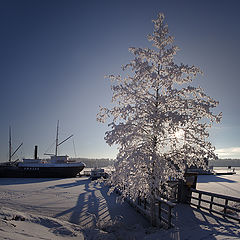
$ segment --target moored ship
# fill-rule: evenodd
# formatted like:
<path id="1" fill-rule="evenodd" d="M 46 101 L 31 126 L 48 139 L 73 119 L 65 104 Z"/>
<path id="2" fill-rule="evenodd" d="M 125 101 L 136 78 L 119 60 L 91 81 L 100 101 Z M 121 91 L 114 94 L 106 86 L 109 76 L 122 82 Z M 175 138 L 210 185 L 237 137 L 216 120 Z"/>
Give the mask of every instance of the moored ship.
<path id="1" fill-rule="evenodd" d="M 24 159 L 21 161 L 15 160 L 17 161 L 12 161 L 12 157 L 21 146 L 22 143 L 12 155 L 11 150 L 11 131 L 9 131 L 9 161 L 4 163 L 0 163 L 0 177 L 20 177 L 25 178 L 29 177 L 36 178 L 61 178 L 74 177 L 78 174 L 84 169 L 85 165 L 84 163 L 75 161 L 69 160 L 67 155 L 63 156 L 58 156 L 58 146 L 73 136 L 72 135 L 63 141 L 58 144 L 58 135 L 59 121 L 57 127 L 56 146 L 55 150 L 55 154 L 51 155 L 50 159 L 39 159 L 37 156 L 37 146 L 35 146 L 34 157 L 33 159 Z"/>

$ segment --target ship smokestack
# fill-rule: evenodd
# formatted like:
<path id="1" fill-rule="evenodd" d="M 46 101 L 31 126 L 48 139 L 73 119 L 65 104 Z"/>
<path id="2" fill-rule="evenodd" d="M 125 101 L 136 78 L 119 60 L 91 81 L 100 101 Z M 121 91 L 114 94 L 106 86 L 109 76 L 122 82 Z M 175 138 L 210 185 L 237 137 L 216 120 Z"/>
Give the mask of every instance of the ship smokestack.
<path id="1" fill-rule="evenodd" d="M 37 155 L 38 147 L 36 144 L 34 151 L 34 159 L 37 159 Z"/>

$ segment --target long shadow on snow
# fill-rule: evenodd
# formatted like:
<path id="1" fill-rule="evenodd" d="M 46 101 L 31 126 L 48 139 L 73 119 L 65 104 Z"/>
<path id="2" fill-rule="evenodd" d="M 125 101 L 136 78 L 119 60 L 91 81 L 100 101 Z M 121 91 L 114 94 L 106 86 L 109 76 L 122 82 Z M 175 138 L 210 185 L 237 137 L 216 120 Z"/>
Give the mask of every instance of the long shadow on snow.
<path id="1" fill-rule="evenodd" d="M 48 187 L 51 188 L 58 188 L 56 187 L 61 188 L 66 188 L 77 187 L 77 186 L 85 184 L 85 186 L 89 183 L 89 179 L 81 179 L 77 180 L 73 181 L 75 182 L 60 184 Z"/>
<path id="2" fill-rule="evenodd" d="M 222 182 L 233 183 L 237 181 L 230 180 L 222 177 L 221 177 L 214 175 L 200 175 L 199 177 L 198 175 L 197 183 L 202 183 L 217 182 Z"/>
<path id="3" fill-rule="evenodd" d="M 193 239 L 197 240 L 204 239 L 215 239 L 215 236 L 220 236 L 227 240 L 230 237 L 236 237 L 236 239 L 239 237 L 240 231 L 237 227 L 237 223 L 228 220 L 212 214 L 206 211 L 202 211 L 195 208 L 193 208 L 186 204 L 178 204 L 175 208 L 176 219 L 175 224 L 175 228 L 169 229 L 171 230 L 166 231 L 161 235 L 162 239 L 174 239 L 174 240 Z"/>
<path id="4" fill-rule="evenodd" d="M 27 184 L 36 183 L 47 182 L 59 180 L 62 178 L 0 178 L 0 185 L 14 185 Z"/>
<path id="5" fill-rule="evenodd" d="M 58 217 L 69 214 L 70 216 L 69 221 L 73 223 L 79 224 L 83 227 L 95 226 L 98 219 L 105 221 L 114 220 L 115 217 L 121 215 L 123 218 L 123 223 L 127 226 L 131 226 L 138 223 L 144 227 L 148 227 L 149 223 L 144 218 L 125 202 L 121 204 L 116 202 L 117 195 L 113 192 L 109 197 L 108 192 L 108 188 L 102 184 L 95 183 L 85 179 L 81 182 L 85 184 L 85 192 L 81 193 L 78 197 L 77 203 L 74 207 L 58 213 L 55 217 Z M 226 238 L 231 237 L 239 237 L 240 231 L 237 227 L 237 224 L 206 212 L 192 208 L 188 205 L 182 204 L 178 204 L 175 208 L 176 219 L 175 224 L 175 228 L 166 231 L 161 229 L 156 233 L 161 235 L 161 239 L 173 239 L 175 240 L 192 239 L 194 235 L 194 239 L 215 239 L 215 235 L 220 235 Z M 79 180 L 76 183 L 62 184 L 62 187 L 69 187 L 79 185 L 81 181 Z"/>
<path id="6" fill-rule="evenodd" d="M 125 202 L 121 204 L 116 202 L 117 195 L 113 193 L 109 196 L 107 193 L 109 188 L 103 185 L 96 182 L 92 182 L 88 180 L 77 181 L 73 183 L 67 184 L 56 185 L 55 187 L 71 187 L 76 186 L 80 184 L 85 184 L 85 192 L 80 194 L 78 198 L 77 202 L 75 206 L 71 208 L 61 212 L 55 215 L 55 217 L 60 217 L 64 215 L 70 215 L 69 221 L 76 224 L 80 224 L 82 227 L 86 227 L 95 226 L 98 221 L 104 222 L 108 222 L 115 219 L 116 217 L 121 216 L 123 217 L 123 223 L 127 225 L 133 225 L 139 223 L 145 226 L 149 226 L 149 224 L 144 218 Z"/>
<path id="7" fill-rule="evenodd" d="M 85 184 L 85 192 L 80 194 L 78 198 L 77 202 L 75 206 L 71 208 L 61 212 L 55 215 L 55 217 L 59 217 L 65 215 L 70 214 L 70 216 L 69 221 L 76 224 L 80 224 L 83 227 L 88 227 L 94 224 L 96 224 L 96 219 L 98 219 L 99 215 L 99 211 L 98 211 L 100 204 L 99 205 L 99 200 L 95 194 L 96 189 L 90 188 L 89 184 L 92 182 L 88 179 L 84 179 L 86 180 L 77 180 L 76 182 L 68 184 L 62 184 L 54 186 L 52 187 L 61 187 L 65 188 L 77 186 L 84 184 Z"/>
<path id="8" fill-rule="evenodd" d="M 140 224 L 144 227 L 149 227 L 150 223 L 139 213 L 125 201 L 123 202 L 118 201 L 119 196 L 115 193 L 114 192 L 109 195 L 108 193 L 109 189 L 109 188 L 105 186 L 101 188 L 100 189 L 101 193 L 104 198 L 105 198 L 107 207 L 108 210 L 112 220 L 119 216 L 122 216 L 124 225 L 128 226 L 132 226 L 136 224 Z"/>

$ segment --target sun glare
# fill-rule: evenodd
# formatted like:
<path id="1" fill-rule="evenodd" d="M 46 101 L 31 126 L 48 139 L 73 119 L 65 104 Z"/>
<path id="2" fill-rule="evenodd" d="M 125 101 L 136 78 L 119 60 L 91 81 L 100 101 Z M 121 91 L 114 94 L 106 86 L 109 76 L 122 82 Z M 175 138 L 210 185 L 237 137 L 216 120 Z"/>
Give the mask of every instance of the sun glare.
<path id="1" fill-rule="evenodd" d="M 183 139 L 184 137 L 184 130 L 180 129 L 176 131 L 175 136 L 177 139 Z"/>

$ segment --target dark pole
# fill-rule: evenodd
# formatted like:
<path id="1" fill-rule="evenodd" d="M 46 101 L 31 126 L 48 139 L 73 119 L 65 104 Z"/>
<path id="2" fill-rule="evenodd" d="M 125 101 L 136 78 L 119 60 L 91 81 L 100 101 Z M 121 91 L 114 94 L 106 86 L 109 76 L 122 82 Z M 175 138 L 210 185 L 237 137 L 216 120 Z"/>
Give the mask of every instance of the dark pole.
<path id="1" fill-rule="evenodd" d="M 11 160 L 12 155 L 11 152 L 11 147 L 12 149 L 11 144 L 11 128 L 9 125 L 9 163 Z"/>
<path id="2" fill-rule="evenodd" d="M 38 146 L 36 144 L 35 146 L 34 155 L 34 159 L 37 159 Z"/>
<path id="3" fill-rule="evenodd" d="M 55 156 L 57 156 L 58 140 L 58 136 L 59 126 L 59 119 L 57 123 L 57 128 L 56 139 L 56 143 L 55 152 Z"/>

